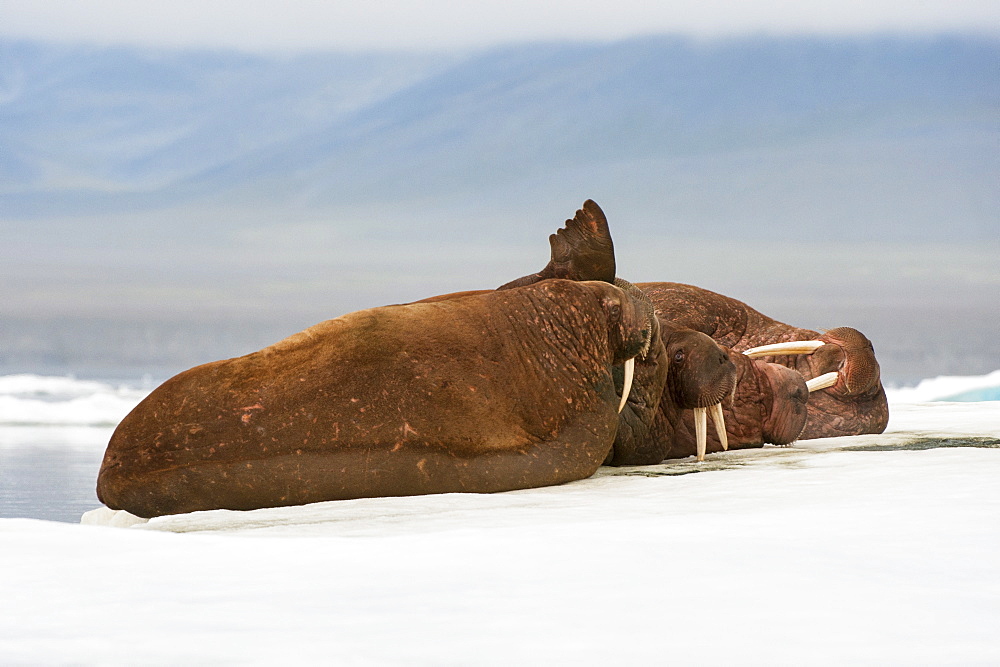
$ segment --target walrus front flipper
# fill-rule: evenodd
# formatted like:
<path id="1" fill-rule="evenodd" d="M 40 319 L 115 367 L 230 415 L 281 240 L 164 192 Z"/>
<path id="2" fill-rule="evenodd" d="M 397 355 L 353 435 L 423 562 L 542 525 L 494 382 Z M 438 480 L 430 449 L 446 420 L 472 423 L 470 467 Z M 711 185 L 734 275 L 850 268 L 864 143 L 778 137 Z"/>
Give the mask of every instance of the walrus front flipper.
<path id="1" fill-rule="evenodd" d="M 580 281 L 593 280 L 614 283 L 616 270 L 613 244 L 605 214 L 595 202 L 587 200 L 573 218 L 566 221 L 564 226 L 549 237 L 551 256 L 549 263 L 540 272 L 526 276 L 502 285 L 499 289 L 518 287 L 553 278 L 559 278 Z"/>

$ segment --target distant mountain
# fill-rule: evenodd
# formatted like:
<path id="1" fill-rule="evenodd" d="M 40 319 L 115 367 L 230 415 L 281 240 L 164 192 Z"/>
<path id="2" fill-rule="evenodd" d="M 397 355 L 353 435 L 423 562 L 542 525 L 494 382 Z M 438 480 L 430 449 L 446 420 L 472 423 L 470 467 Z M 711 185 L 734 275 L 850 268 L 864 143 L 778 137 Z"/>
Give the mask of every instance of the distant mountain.
<path id="1" fill-rule="evenodd" d="M 178 239 L 272 226 L 281 221 L 321 220 L 371 236 L 444 234 L 456 239 L 495 237 L 497 224 L 526 217 L 562 220 L 586 197 L 594 197 L 639 235 L 650 229 L 693 238 L 751 237 L 761 229 L 796 240 L 990 240 L 1000 235 L 1000 75 L 1000 41 L 955 37 L 782 38 L 711 41 L 653 38 L 605 44 L 522 45 L 475 53 L 317 55 L 280 57 L 224 53 L 57 46 L 0 41 L 0 219 L 9 234 L 73 233 L 69 219 L 100 219 L 106 231 L 168 216 Z M 517 240 L 538 232 L 513 231 Z"/>
<path id="2" fill-rule="evenodd" d="M 88 372 L 103 376 L 169 375 L 195 363 L 249 352 L 310 324 L 351 310 L 462 289 L 492 287 L 542 267 L 548 255 L 545 238 L 588 197 L 597 200 L 609 215 L 624 277 L 691 282 L 746 300 L 774 317 L 813 328 L 851 324 L 873 337 L 886 378 L 913 380 L 938 374 L 985 373 L 996 369 L 1000 235 L 1000 41 L 983 37 L 883 37 L 767 38 L 696 41 L 663 37 L 597 44 L 526 44 L 471 53 L 321 54 L 280 57 L 221 52 L 59 46 L 25 42 L 0 42 L 0 371 Z"/>

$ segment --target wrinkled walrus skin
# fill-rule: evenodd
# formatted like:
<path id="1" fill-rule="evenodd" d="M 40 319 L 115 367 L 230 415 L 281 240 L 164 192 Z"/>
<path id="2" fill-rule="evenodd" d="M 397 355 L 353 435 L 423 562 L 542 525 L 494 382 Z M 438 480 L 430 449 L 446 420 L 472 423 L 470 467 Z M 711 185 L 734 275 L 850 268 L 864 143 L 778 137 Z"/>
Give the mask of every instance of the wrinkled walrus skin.
<path id="1" fill-rule="evenodd" d="M 110 440 L 98 478 L 98 497 L 109 507 L 145 517 L 212 509 L 244 510 L 352 498 L 455 492 L 492 492 L 551 485 L 588 477 L 599 467 L 614 443 L 618 420 L 613 368 L 649 346 L 652 324 L 623 291 L 606 283 L 550 280 L 530 286 L 431 303 L 373 308 L 326 321 L 257 352 L 242 357 L 201 365 L 175 376 L 156 389 L 121 422 Z"/>

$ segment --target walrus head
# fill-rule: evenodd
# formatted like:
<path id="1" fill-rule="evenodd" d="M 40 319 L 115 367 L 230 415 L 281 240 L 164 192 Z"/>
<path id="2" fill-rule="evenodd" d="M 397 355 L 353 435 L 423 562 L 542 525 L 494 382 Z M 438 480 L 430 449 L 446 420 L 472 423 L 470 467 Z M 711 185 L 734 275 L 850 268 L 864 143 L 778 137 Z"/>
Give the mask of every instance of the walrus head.
<path id="1" fill-rule="evenodd" d="M 813 376 L 806 384 L 810 392 L 827 389 L 840 396 L 854 396 L 864 394 L 879 386 L 880 370 L 871 341 L 858 330 L 848 327 L 839 327 L 828 331 L 814 340 L 796 341 L 760 346 L 746 350 L 744 354 L 753 358 L 782 354 L 811 354 L 809 365 Z"/>
<path id="2" fill-rule="evenodd" d="M 628 399 L 632 386 L 636 358 L 644 358 L 649 352 L 651 344 L 659 335 L 659 322 L 655 315 L 652 304 L 642 291 L 622 279 L 615 279 L 615 287 L 607 290 L 601 300 L 602 307 L 607 315 L 609 341 L 614 352 L 613 363 L 624 365 L 624 383 L 618 412 L 622 411 Z M 605 283 L 604 288 L 610 287 Z"/>
<path id="3" fill-rule="evenodd" d="M 707 446 L 707 416 L 711 414 L 720 441 L 724 449 L 729 449 L 721 403 L 731 404 L 736 385 L 737 373 L 736 366 L 722 348 L 706 334 L 688 328 L 679 328 L 670 333 L 664 342 L 668 367 L 666 386 L 672 400 L 679 408 L 694 410 L 697 459 L 703 461 Z"/>

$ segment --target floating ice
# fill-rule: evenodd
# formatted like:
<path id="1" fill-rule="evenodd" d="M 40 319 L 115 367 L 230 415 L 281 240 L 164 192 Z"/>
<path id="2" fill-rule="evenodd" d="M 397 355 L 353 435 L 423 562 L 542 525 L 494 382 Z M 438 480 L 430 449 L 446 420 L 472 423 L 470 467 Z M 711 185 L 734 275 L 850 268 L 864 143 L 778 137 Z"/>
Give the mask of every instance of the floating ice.
<path id="1" fill-rule="evenodd" d="M 114 386 L 104 382 L 81 380 L 70 377 L 58 377 L 21 374 L 17 375 L 0 376 L 0 425 L 73 425 L 102 426 L 118 424 L 149 392 L 149 388 L 137 388 L 124 385 Z"/>
<path id="2" fill-rule="evenodd" d="M 992 373 L 981 376 L 943 376 L 922 380 L 916 387 L 896 388 L 887 388 L 887 395 L 890 402 L 914 403 L 919 402 L 942 401 L 974 402 L 1000 400 L 1000 369 Z"/>

